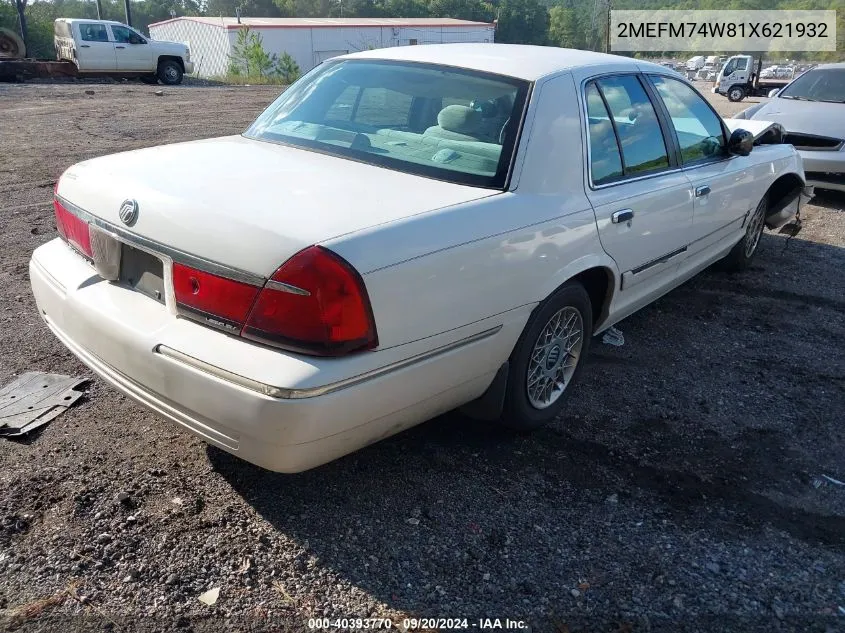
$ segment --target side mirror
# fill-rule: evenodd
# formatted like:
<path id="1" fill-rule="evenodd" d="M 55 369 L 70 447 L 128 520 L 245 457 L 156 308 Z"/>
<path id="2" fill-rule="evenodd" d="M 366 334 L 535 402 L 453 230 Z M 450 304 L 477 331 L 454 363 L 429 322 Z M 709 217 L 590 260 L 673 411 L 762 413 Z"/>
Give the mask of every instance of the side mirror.
<path id="1" fill-rule="evenodd" d="M 772 89 L 768 94 L 768 98 L 773 98 L 777 96 L 780 91 L 780 89 Z"/>
<path id="2" fill-rule="evenodd" d="M 730 153 L 742 156 L 747 156 L 752 152 L 754 141 L 754 137 L 751 132 L 741 129 L 735 129 L 732 133 L 728 142 L 728 149 Z"/>

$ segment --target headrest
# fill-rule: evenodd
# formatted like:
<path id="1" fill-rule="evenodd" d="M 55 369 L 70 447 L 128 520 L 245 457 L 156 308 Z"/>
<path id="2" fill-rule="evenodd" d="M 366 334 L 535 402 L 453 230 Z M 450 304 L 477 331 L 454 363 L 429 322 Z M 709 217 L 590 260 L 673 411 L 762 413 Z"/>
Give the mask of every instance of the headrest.
<path id="1" fill-rule="evenodd" d="M 469 107 L 460 105 L 449 105 L 441 110 L 438 115 L 438 124 L 442 129 L 457 133 L 466 134 L 471 134 L 477 130 L 481 121 L 481 113 Z"/>

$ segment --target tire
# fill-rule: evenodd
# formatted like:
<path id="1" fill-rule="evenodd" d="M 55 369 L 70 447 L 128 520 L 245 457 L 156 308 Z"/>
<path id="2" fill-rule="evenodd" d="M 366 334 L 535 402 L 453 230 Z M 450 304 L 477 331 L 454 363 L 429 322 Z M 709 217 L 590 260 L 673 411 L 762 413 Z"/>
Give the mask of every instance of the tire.
<path id="1" fill-rule="evenodd" d="M 744 99 L 746 95 L 745 89 L 741 86 L 733 86 L 728 90 L 727 95 L 729 101 L 734 102 L 738 102 Z"/>
<path id="2" fill-rule="evenodd" d="M 178 62 L 171 60 L 166 60 L 159 63 L 157 74 L 159 80 L 166 85 L 177 85 L 182 82 L 183 74 L 182 68 Z"/>
<path id="3" fill-rule="evenodd" d="M 504 426 L 518 430 L 533 430 L 553 421 L 564 408 L 572 385 L 578 378 L 589 350 L 592 334 L 592 304 L 584 287 L 579 282 L 568 282 L 549 297 L 532 314 L 509 359 L 509 373 L 502 416 L 499 421 Z M 558 333 L 543 351 L 540 338 L 545 339 L 557 329 Z M 570 346 L 571 354 L 566 353 L 566 346 Z"/>
<path id="4" fill-rule="evenodd" d="M 768 207 L 768 193 L 762 199 L 750 216 L 746 225 L 746 233 L 722 261 L 722 267 L 726 270 L 732 272 L 738 272 L 749 268 L 759 247 L 759 243 L 765 224 L 765 212 Z"/>
<path id="5" fill-rule="evenodd" d="M 157 75 L 143 75 L 139 77 L 139 78 L 142 83 L 150 85 L 154 85 L 158 83 L 158 79 Z"/>

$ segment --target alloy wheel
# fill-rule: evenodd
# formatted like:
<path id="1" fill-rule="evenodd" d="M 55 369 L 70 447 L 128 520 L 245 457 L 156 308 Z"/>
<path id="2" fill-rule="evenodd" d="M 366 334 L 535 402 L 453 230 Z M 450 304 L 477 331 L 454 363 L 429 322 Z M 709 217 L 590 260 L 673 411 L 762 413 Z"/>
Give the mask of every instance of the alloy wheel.
<path id="1" fill-rule="evenodd" d="M 579 362 L 583 342 L 584 328 L 582 315 L 575 307 L 567 306 L 558 311 L 549 319 L 536 340 L 528 366 L 526 387 L 529 402 L 535 409 L 546 409 L 557 401 L 563 393 L 571 380 Z"/>

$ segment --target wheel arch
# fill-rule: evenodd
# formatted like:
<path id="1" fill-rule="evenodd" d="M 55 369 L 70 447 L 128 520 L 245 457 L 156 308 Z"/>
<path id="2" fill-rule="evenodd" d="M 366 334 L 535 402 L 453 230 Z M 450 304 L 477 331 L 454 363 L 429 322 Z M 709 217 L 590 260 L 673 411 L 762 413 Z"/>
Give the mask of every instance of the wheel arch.
<path id="1" fill-rule="evenodd" d="M 782 225 L 784 220 L 791 216 L 790 207 L 801 194 L 806 185 L 805 180 L 795 172 L 787 172 L 778 176 L 767 189 L 766 194 L 767 199 L 766 224 L 770 229 L 777 228 Z"/>
<path id="2" fill-rule="evenodd" d="M 615 291 L 620 285 L 620 277 L 614 261 L 605 255 L 591 255 L 573 262 L 560 271 L 543 289 L 540 304 L 565 284 L 574 281 L 581 283 L 589 295 L 593 311 L 593 322 L 594 332 L 597 325 L 607 320 L 612 299 Z"/>
<path id="3" fill-rule="evenodd" d="M 176 55 L 168 55 L 159 55 L 156 64 L 157 69 L 163 62 L 170 61 L 174 61 L 178 63 L 183 73 L 185 72 L 184 61 L 180 56 Z"/>

